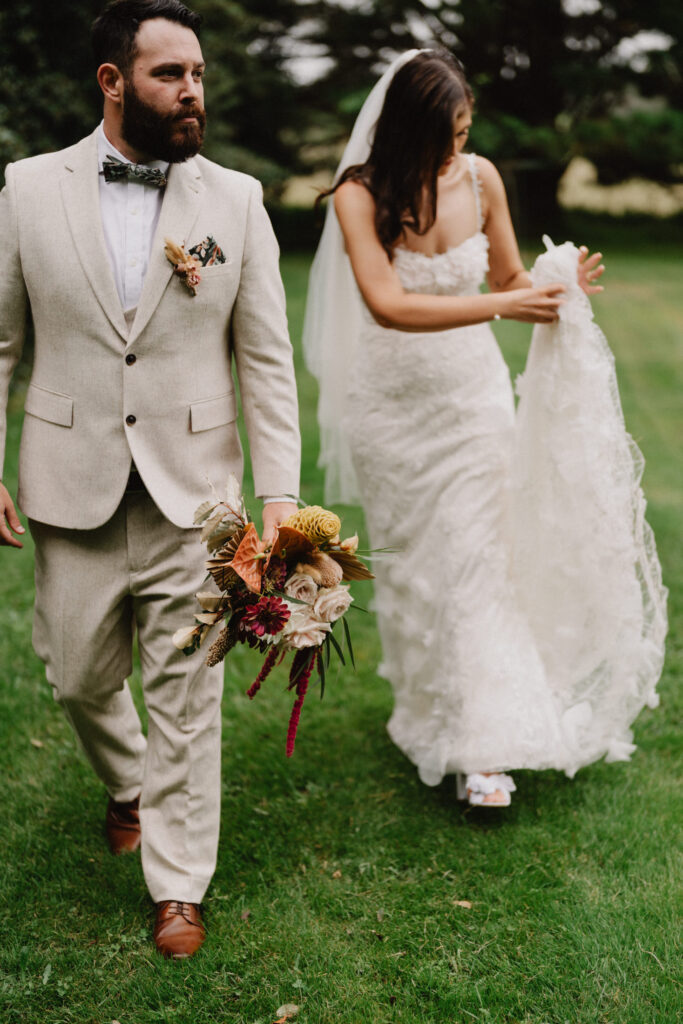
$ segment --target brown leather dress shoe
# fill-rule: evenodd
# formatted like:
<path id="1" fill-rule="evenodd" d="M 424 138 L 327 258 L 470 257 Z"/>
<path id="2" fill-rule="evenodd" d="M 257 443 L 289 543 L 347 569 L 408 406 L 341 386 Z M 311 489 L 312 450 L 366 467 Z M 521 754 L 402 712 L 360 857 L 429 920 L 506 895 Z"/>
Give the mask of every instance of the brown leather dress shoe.
<path id="1" fill-rule="evenodd" d="M 112 853 L 116 855 L 135 852 L 140 846 L 141 840 L 141 833 L 139 813 L 139 796 L 133 800 L 123 803 L 119 803 L 110 798 L 107 809 L 105 821 L 106 836 Z"/>
<path id="2" fill-rule="evenodd" d="M 157 950 L 166 958 L 183 959 L 192 956 L 203 944 L 206 934 L 201 915 L 199 904 L 176 901 L 163 901 L 158 903 L 154 933 Z"/>

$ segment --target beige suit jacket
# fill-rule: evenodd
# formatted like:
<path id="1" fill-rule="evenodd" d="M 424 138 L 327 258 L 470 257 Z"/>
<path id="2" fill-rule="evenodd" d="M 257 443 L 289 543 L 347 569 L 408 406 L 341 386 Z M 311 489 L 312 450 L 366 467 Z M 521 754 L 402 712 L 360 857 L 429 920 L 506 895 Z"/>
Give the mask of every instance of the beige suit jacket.
<path id="1" fill-rule="evenodd" d="M 27 394 L 20 452 L 18 505 L 29 518 L 60 527 L 91 530 L 109 520 L 121 500 L 133 459 L 154 501 L 168 519 L 182 528 L 191 526 L 195 507 L 209 496 L 208 480 L 221 486 L 230 471 L 241 477 L 242 460 L 232 366 L 236 369 L 257 495 L 298 494 L 300 445 L 294 375 L 276 241 L 255 180 L 198 157 L 171 168 L 141 298 L 131 330 L 127 328 L 105 248 L 99 205 L 96 137 L 94 133 L 71 148 L 9 165 L 0 199 L 0 240 L 3 256 L 0 278 L 0 474 L 5 447 L 7 398 L 10 378 L 22 352 L 28 301 L 35 329 L 35 359 Z M 225 254 L 226 263 L 203 269 L 195 298 L 174 273 L 163 252 L 166 237 L 189 248 L 212 234 Z"/>

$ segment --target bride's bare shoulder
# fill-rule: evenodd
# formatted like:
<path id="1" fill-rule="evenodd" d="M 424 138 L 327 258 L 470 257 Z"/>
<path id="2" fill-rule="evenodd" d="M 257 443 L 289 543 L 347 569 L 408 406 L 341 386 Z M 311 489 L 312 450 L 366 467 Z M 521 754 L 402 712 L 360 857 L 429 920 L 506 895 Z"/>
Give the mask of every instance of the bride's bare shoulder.
<path id="1" fill-rule="evenodd" d="M 500 173 L 493 163 L 487 158 L 478 155 L 475 157 L 477 173 L 485 195 L 491 197 L 495 196 L 504 190 L 503 182 Z"/>
<path id="2" fill-rule="evenodd" d="M 333 196 L 337 216 L 352 215 L 363 215 L 369 213 L 374 213 L 375 204 L 371 194 L 368 189 L 362 182 L 355 180 L 347 180 L 338 187 Z"/>

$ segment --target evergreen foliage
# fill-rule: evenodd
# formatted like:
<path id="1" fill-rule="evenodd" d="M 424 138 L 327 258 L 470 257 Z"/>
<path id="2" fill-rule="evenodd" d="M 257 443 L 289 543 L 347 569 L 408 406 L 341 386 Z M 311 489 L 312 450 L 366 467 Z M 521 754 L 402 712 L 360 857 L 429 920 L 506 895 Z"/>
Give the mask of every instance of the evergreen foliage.
<path id="1" fill-rule="evenodd" d="M 439 43 L 456 52 L 464 61 L 478 100 L 472 146 L 497 162 L 508 161 L 542 176 L 551 188 L 572 156 L 581 152 L 596 162 L 602 181 L 614 181 L 638 174 L 666 181 L 675 179 L 683 159 L 683 78 L 680 72 L 683 43 L 683 4 L 671 0 L 514 0 L 329 0 L 196 0 L 190 5 L 204 16 L 202 42 L 208 62 L 207 81 L 209 124 L 205 154 L 223 163 L 254 174 L 262 180 L 271 199 L 276 199 L 290 173 L 332 164 L 370 87 L 389 58 L 408 48 Z M 67 146 L 89 131 L 100 116 L 101 103 L 89 47 L 89 27 L 103 0 L 18 0 L 0 10 L 0 166 L 26 155 Z M 300 55 L 323 58 L 322 74 L 310 82 L 299 82 L 292 72 Z M 650 50 L 633 57 L 628 40 L 649 40 Z"/>

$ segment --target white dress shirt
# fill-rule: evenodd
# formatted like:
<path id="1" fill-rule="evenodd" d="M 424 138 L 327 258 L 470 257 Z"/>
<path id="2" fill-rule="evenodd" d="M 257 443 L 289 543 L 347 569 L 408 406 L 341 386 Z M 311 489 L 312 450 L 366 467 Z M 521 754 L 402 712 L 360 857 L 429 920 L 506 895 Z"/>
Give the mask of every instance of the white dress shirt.
<path id="1" fill-rule="evenodd" d="M 98 150 L 99 190 L 102 222 L 106 246 L 120 300 L 124 311 L 132 310 L 137 306 L 148 265 L 151 248 L 162 205 L 164 190 L 144 183 L 125 180 L 106 183 L 102 170 L 104 160 L 111 156 L 125 163 L 132 163 L 108 141 L 101 122 L 98 132 Z M 169 163 L 159 160 L 154 160 L 144 165 L 168 173 Z"/>

